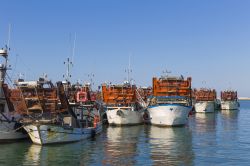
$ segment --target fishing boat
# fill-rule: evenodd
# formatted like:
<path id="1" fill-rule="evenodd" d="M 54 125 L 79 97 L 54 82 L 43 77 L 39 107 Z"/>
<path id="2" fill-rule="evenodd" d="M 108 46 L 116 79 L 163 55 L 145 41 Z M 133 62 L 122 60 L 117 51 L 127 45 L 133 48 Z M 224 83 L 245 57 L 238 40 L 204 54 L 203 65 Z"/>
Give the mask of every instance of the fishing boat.
<path id="1" fill-rule="evenodd" d="M 85 84 L 80 85 L 82 84 L 72 85 L 77 89 L 75 92 L 75 105 L 76 105 L 82 109 L 77 111 L 77 116 L 81 116 L 81 112 L 98 112 L 100 115 L 101 121 L 106 124 L 107 122 L 106 114 L 105 109 L 102 104 L 101 97 L 101 93 L 98 91 L 94 91 L 91 86 L 91 83 L 83 83 Z"/>
<path id="2" fill-rule="evenodd" d="M 224 110 L 235 110 L 239 109 L 239 105 L 240 106 L 238 101 L 237 92 L 238 91 L 226 90 L 224 91 L 222 91 L 221 94 L 221 109 Z"/>
<path id="3" fill-rule="evenodd" d="M 191 78 L 189 77 L 185 80 L 183 76 L 178 77 L 165 75 L 159 78 L 153 77 L 153 95 L 149 97 L 149 104 L 147 109 L 147 113 L 144 117 L 148 120 L 148 122 L 154 125 L 165 126 L 178 126 L 185 125 L 188 119 L 188 115 L 192 108 L 191 93 L 192 93 L 191 88 Z"/>
<path id="4" fill-rule="evenodd" d="M 195 112 L 203 113 L 207 113 L 214 112 L 215 108 L 216 100 L 216 91 L 214 89 L 210 89 L 202 88 L 200 89 L 194 89 L 193 93 L 195 102 L 194 107 L 195 105 Z"/>
<path id="5" fill-rule="evenodd" d="M 92 113 L 85 115 L 77 116 L 75 111 L 80 108 L 70 106 L 68 99 L 66 96 L 62 82 L 57 82 L 57 88 L 50 81 L 43 79 L 39 79 L 39 81 L 34 81 L 18 83 L 17 88 L 12 90 L 11 97 L 10 97 L 16 108 L 23 116 L 22 122 L 25 130 L 27 131 L 33 143 L 41 145 L 57 143 L 62 143 L 79 141 L 94 136 L 102 131 L 102 125 L 99 117 L 98 112 Z"/>
<path id="6" fill-rule="evenodd" d="M 17 113 L 13 107 L 13 106 L 9 99 L 9 89 L 7 84 L 5 84 L 5 78 L 7 69 L 8 55 L 8 48 L 4 49 L 0 49 L 0 56 L 5 59 L 4 60 L 0 65 L 0 142 L 6 142 L 27 138 L 28 136 L 26 132 L 22 129 L 22 125 L 18 121 L 20 120 L 21 116 Z"/>
<path id="7" fill-rule="evenodd" d="M 145 103 L 143 106 L 144 101 L 143 100 L 140 96 L 135 85 L 131 85 L 130 83 L 125 82 L 124 84 L 118 85 L 111 85 L 103 84 L 102 87 L 102 93 L 103 101 L 105 105 L 107 118 L 110 125 L 131 125 L 142 124 L 143 120 L 142 116 L 145 108 Z"/>

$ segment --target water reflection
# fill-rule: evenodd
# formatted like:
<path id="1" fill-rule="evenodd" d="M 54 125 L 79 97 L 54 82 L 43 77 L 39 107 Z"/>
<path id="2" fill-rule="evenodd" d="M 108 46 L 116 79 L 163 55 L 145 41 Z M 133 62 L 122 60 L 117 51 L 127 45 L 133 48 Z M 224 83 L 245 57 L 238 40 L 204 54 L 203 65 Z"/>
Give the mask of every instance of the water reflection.
<path id="1" fill-rule="evenodd" d="M 148 126 L 149 134 L 148 136 L 151 150 L 151 159 L 153 163 L 153 165 L 168 165 L 166 164 L 173 165 L 193 165 L 194 155 L 193 151 L 192 150 L 192 134 L 187 127 L 169 128 L 165 128 L 154 126 Z"/>
<path id="2" fill-rule="evenodd" d="M 136 160 L 135 158 L 137 154 L 137 146 L 139 138 L 140 133 L 143 132 L 143 125 L 138 126 L 118 127 L 108 127 L 107 130 L 107 139 L 104 143 L 104 146 L 103 144 L 105 150 L 104 155 L 105 155 L 102 164 L 107 165 L 134 165 L 136 164 Z"/>
<path id="3" fill-rule="evenodd" d="M 26 152 L 24 163 L 23 161 L 24 166 L 25 165 L 41 165 L 40 162 L 40 154 L 42 146 L 37 145 L 33 144 L 29 147 L 27 154 Z"/>
<path id="4" fill-rule="evenodd" d="M 193 120 L 193 124 L 196 131 L 200 133 L 211 132 L 215 131 L 216 129 L 216 121 L 217 113 L 196 113 L 195 115 L 194 113 Z"/>
<path id="5" fill-rule="evenodd" d="M 25 152 L 27 151 L 27 147 L 29 144 L 29 142 L 23 141 L 17 141 L 16 143 L 12 143 L 2 144 L 0 146 L 0 165 L 8 165 L 12 166 L 17 165 L 22 165 L 20 164 L 24 159 Z"/>
<path id="6" fill-rule="evenodd" d="M 224 118 L 231 119 L 238 119 L 238 116 L 239 110 L 221 110 L 221 114 L 222 114 Z"/>
<path id="7" fill-rule="evenodd" d="M 216 134 L 218 121 L 217 120 L 218 114 L 219 113 L 216 112 L 212 113 L 197 113 L 191 117 L 190 116 L 189 125 L 190 129 L 191 128 L 193 137 L 192 144 L 193 150 L 194 148 L 196 158 L 199 158 L 202 163 L 205 164 L 209 158 L 213 157 L 217 153 L 217 149 L 215 147 L 219 146 L 218 145 L 216 140 L 217 138 L 217 132 Z"/>
<path id="8" fill-rule="evenodd" d="M 238 126 L 238 118 L 239 110 L 221 110 L 221 116 L 222 116 L 221 120 L 222 126 L 225 131 L 236 130 L 237 130 Z"/>
<path id="9" fill-rule="evenodd" d="M 93 149 L 93 145 L 91 140 L 87 140 L 84 142 L 85 141 L 74 143 L 64 144 L 60 144 L 45 146 L 43 146 L 32 144 L 31 143 L 25 155 L 25 158 L 22 165 L 45 165 L 43 166 L 50 165 L 83 165 L 87 164 L 92 161 L 91 158 L 92 153 Z"/>

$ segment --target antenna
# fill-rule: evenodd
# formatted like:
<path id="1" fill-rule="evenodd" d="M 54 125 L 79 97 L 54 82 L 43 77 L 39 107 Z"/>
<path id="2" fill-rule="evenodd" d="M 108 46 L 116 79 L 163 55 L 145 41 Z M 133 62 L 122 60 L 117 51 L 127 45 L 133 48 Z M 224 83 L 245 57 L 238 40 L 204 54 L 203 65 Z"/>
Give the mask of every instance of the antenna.
<path id="1" fill-rule="evenodd" d="M 11 28 L 11 24 L 9 24 L 8 33 L 8 37 L 7 46 L 9 49 L 10 45 L 10 36 Z"/>
<path id="2" fill-rule="evenodd" d="M 72 56 L 71 60 L 72 58 L 72 64 L 73 62 L 75 53 L 75 49 L 76 37 L 76 33 L 75 33 L 73 45 L 72 52 Z"/>
<path id="3" fill-rule="evenodd" d="M 2 88 L 3 85 L 5 80 L 6 75 L 6 71 L 9 69 L 7 65 L 8 65 L 8 53 L 10 37 L 10 24 L 9 26 L 8 35 L 8 39 L 7 44 L 5 50 L 4 48 L 0 49 L 0 57 L 3 57 L 5 61 L 6 62 L 1 62 L 0 67 L 0 88 Z M 0 89 L 0 97 L 4 96 L 3 95 L 3 93 L 2 89 Z"/>
<path id="4" fill-rule="evenodd" d="M 202 82 L 203 85 L 206 85 L 206 81 L 204 79 Z"/>
<path id="5" fill-rule="evenodd" d="M 66 82 L 69 82 L 69 80 L 71 76 L 70 72 L 70 68 L 74 66 L 73 65 L 72 60 L 71 62 L 69 58 L 67 58 L 67 60 L 63 63 L 65 64 L 67 69 L 66 70 L 66 74 L 62 76 L 66 78 Z"/>
<path id="6" fill-rule="evenodd" d="M 47 73 L 43 73 L 43 76 L 44 80 L 47 80 L 48 76 Z"/>
<path id="7" fill-rule="evenodd" d="M 25 75 L 20 72 L 18 75 L 18 79 L 23 79 L 21 78 Z"/>
<path id="8" fill-rule="evenodd" d="M 131 65 L 130 61 L 131 57 L 131 55 L 129 55 L 129 62 L 128 67 L 129 68 L 125 69 L 125 72 L 127 72 L 127 81 L 130 85 L 131 82 L 130 75 L 130 73 L 132 73 Z"/>
<path id="9" fill-rule="evenodd" d="M 63 63 L 66 65 L 66 74 L 63 75 L 63 77 L 64 77 L 66 82 L 69 82 L 69 80 L 71 77 L 70 70 L 72 66 L 73 68 L 73 60 L 75 52 L 75 46 L 76 36 L 76 32 L 75 34 L 74 43 L 72 49 L 72 56 L 70 61 L 70 58 L 66 58 L 68 59 Z M 71 42 L 71 33 L 70 35 L 70 44 Z"/>
<path id="10" fill-rule="evenodd" d="M 169 77 L 168 76 L 169 73 L 170 75 L 171 71 L 166 69 L 167 70 L 163 70 L 163 72 L 162 70 L 163 76 Z"/>
<path id="11" fill-rule="evenodd" d="M 91 74 L 88 74 L 89 82 L 90 80 L 90 85 L 93 86 L 94 84 L 93 79 L 95 75 L 93 73 L 89 73 Z"/>

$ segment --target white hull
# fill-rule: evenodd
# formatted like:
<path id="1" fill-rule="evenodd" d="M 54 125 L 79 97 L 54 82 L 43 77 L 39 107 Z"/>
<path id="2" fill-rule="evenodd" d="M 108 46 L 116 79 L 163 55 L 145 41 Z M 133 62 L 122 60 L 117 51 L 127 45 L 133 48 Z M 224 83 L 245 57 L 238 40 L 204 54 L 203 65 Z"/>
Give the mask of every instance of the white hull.
<path id="1" fill-rule="evenodd" d="M 32 125 L 34 124 L 29 125 L 25 125 L 25 129 L 28 133 L 33 143 L 42 145 L 47 144 L 59 143 L 74 142 L 83 140 L 91 137 L 101 132 L 102 131 L 102 127 L 101 123 L 98 123 L 96 128 L 91 127 L 87 128 L 65 128 L 61 126 L 53 125 Z"/>
<path id="2" fill-rule="evenodd" d="M 235 110 L 239 109 L 239 105 L 238 101 L 221 101 L 221 109 L 224 110 Z"/>
<path id="3" fill-rule="evenodd" d="M 215 108 L 215 102 L 213 101 L 197 101 L 195 104 L 195 112 L 204 113 L 209 113 L 214 112 Z"/>
<path id="4" fill-rule="evenodd" d="M 18 131 L 16 130 L 20 129 L 22 128 L 19 128 L 15 129 L 15 126 L 16 122 L 10 122 L 10 123 L 6 121 L 0 121 L 0 142 L 12 141 L 20 139 L 23 139 L 28 137 L 28 135 L 23 133 L 24 132 Z"/>
<path id="5" fill-rule="evenodd" d="M 153 106 L 149 106 L 147 110 L 148 110 L 149 118 L 149 122 L 154 125 L 167 126 L 177 126 L 184 125 L 187 123 L 188 115 L 192 108 L 190 105 L 190 107 L 179 105 L 173 104 L 175 105 L 169 104 L 165 104 L 163 105 Z"/>
<path id="6" fill-rule="evenodd" d="M 114 125 L 132 125 L 141 124 L 143 123 L 143 119 L 142 117 L 143 111 L 137 111 L 131 110 L 131 107 L 121 107 L 116 108 L 108 107 L 106 112 L 108 121 L 109 124 Z"/>

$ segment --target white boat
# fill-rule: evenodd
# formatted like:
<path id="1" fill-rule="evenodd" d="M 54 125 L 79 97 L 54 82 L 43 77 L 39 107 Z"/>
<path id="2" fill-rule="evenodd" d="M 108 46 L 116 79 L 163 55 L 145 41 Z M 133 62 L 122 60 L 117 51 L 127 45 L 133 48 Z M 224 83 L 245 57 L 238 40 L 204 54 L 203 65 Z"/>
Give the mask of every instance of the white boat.
<path id="1" fill-rule="evenodd" d="M 200 89 L 194 89 L 193 94 L 195 101 L 194 105 L 195 109 L 195 112 L 202 113 L 210 113 L 215 111 L 216 93 L 215 89 L 212 89 L 202 88 Z"/>
<path id="2" fill-rule="evenodd" d="M 153 77 L 153 96 L 149 97 L 149 104 L 146 112 L 144 116 L 145 120 L 154 125 L 165 126 L 177 126 L 186 125 L 189 113 L 192 109 L 191 98 L 191 78 L 187 78 L 185 81 L 183 77 L 175 77 L 163 76 L 158 79 Z"/>
<path id="3" fill-rule="evenodd" d="M 32 123 L 32 124 L 23 126 L 28 133 L 33 143 L 41 145 L 57 143 L 62 143 L 75 142 L 90 138 L 98 134 L 102 131 L 102 125 L 100 122 L 94 127 L 79 128 L 68 126 L 63 126 L 51 124 Z"/>
<path id="4" fill-rule="evenodd" d="M 237 92 L 238 91 L 227 90 L 226 91 L 222 91 L 221 94 L 221 109 L 224 110 L 238 110 L 240 105 L 238 101 Z"/>
<path id="5" fill-rule="evenodd" d="M 148 114 L 150 121 L 151 124 L 161 126 L 179 126 L 184 125 L 187 123 L 189 112 L 190 112 L 192 108 L 191 106 L 187 106 L 176 104 L 161 104 L 163 105 L 151 106 L 150 106 L 147 108 Z"/>
<path id="6" fill-rule="evenodd" d="M 106 106 L 106 112 L 108 123 L 111 125 L 133 125 L 142 124 L 143 122 L 143 115 L 146 105 L 142 98 L 140 98 L 140 96 L 136 89 L 136 86 L 129 83 L 125 83 L 121 85 L 109 85 L 103 84 L 102 86 L 102 90 L 103 100 Z"/>
<path id="7" fill-rule="evenodd" d="M 143 119 L 142 116 L 144 112 L 144 110 L 143 109 L 138 111 L 139 110 L 134 110 L 134 107 L 107 107 L 106 113 L 107 115 L 108 123 L 111 125 L 132 125 L 141 124 L 143 123 Z"/>
<path id="8" fill-rule="evenodd" d="M 215 102 L 213 101 L 197 101 L 195 104 L 195 112 L 202 113 L 209 113 L 214 112 L 215 108 Z"/>
<path id="9" fill-rule="evenodd" d="M 5 49 L 1 49 L 0 52 L 0 56 L 4 58 L 5 60 L 5 64 L 0 64 L 0 142 L 5 142 L 14 141 L 18 139 L 23 139 L 28 137 L 27 132 L 26 134 L 22 128 L 22 125 L 18 122 L 21 116 L 17 114 L 14 109 L 11 109 L 11 104 L 6 95 L 7 92 L 8 94 L 8 86 L 4 83 L 7 66 L 8 53 L 7 48 Z"/>

